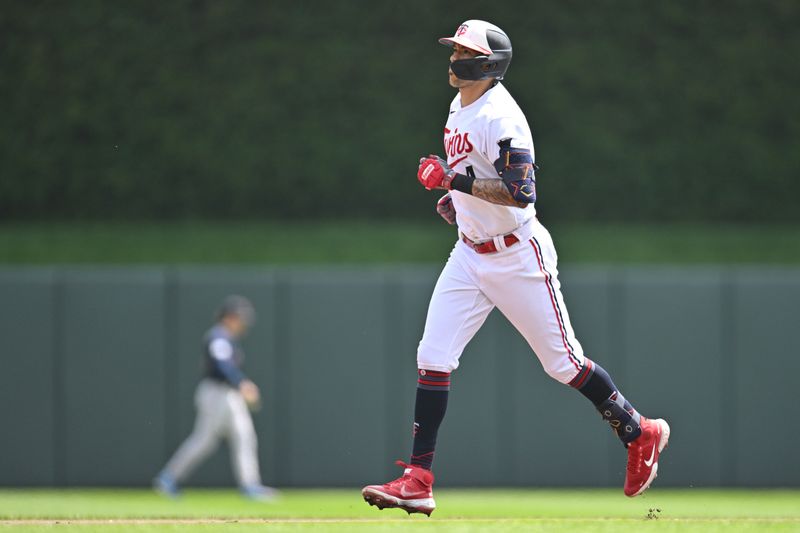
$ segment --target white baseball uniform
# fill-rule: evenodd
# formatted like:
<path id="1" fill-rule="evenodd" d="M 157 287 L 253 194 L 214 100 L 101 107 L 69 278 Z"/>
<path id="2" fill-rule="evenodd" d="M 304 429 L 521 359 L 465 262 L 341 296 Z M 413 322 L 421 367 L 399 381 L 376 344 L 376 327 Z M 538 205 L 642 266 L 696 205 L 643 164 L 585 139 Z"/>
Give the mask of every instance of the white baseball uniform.
<path id="1" fill-rule="evenodd" d="M 461 354 L 493 308 L 497 307 L 523 336 L 534 351 L 548 374 L 562 383 L 568 383 L 577 375 L 583 364 L 583 351 L 573 332 L 561 292 L 557 269 L 557 256 L 550 234 L 538 221 L 533 203 L 524 208 L 497 205 L 454 189 L 451 193 L 460 236 L 436 284 L 429 306 L 425 329 L 417 354 L 418 368 L 449 372 L 457 368 Z M 512 148 L 526 148 L 534 155 L 532 135 L 524 115 L 504 86 L 498 82 L 476 101 L 462 108 L 460 93 L 453 100 L 445 129 L 444 143 L 448 165 L 460 174 L 472 175 L 477 179 L 500 179 L 493 164 L 500 155 L 499 141 L 510 139 Z M 463 235 L 475 243 L 494 242 L 497 252 L 480 254 L 461 239 Z M 519 240 L 507 247 L 505 237 L 511 234 Z"/>

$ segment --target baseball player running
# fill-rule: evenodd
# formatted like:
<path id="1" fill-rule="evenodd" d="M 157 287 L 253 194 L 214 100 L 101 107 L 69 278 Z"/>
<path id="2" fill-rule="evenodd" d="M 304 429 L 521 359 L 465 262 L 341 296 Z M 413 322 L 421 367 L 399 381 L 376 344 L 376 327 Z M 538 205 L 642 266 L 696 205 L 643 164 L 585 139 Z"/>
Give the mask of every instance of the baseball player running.
<path id="1" fill-rule="evenodd" d="M 230 445 L 234 473 L 243 495 L 253 500 L 269 500 L 278 493 L 273 489 L 262 485 L 257 454 L 257 439 L 249 409 L 257 410 L 260 405 L 260 393 L 258 387 L 246 377 L 240 368 L 245 356 L 237 342 L 252 324 L 255 318 L 255 312 L 251 303 L 242 296 L 232 295 L 225 299 L 218 312 L 217 322 L 204 336 L 205 360 L 205 375 L 196 389 L 195 400 L 197 414 L 193 431 L 175 453 L 154 481 L 154 488 L 170 497 L 179 495 L 178 483 L 185 479 L 199 463 L 208 457 L 218 447 L 220 439 L 226 438 Z"/>
<path id="2" fill-rule="evenodd" d="M 534 146 L 526 117 L 501 82 L 511 62 L 512 48 L 509 38 L 499 27 L 481 20 L 469 20 L 460 25 L 453 36 L 438 40 L 451 48 L 449 82 L 459 92 L 452 101 L 444 133 L 444 157 L 433 155 L 421 158 L 417 178 L 426 189 L 446 190 L 436 209 L 449 224 L 457 224 L 459 237 L 432 293 L 424 332 L 417 351 L 418 375 L 414 421 L 413 449 L 409 464 L 397 461 L 404 469 L 403 476 L 386 484 L 366 486 L 361 492 L 368 504 L 430 515 L 435 508 L 432 466 L 438 429 L 445 415 L 452 373 L 458 366 L 462 351 L 496 306 L 529 343 L 548 375 L 586 395 L 627 448 L 628 458 L 624 494 L 635 497 L 647 489 L 656 476 L 659 455 L 668 443 L 670 428 L 664 419 L 651 420 L 639 414 L 600 365 L 586 357 L 573 331 L 558 281 L 556 252 L 549 233 L 536 219 Z"/>

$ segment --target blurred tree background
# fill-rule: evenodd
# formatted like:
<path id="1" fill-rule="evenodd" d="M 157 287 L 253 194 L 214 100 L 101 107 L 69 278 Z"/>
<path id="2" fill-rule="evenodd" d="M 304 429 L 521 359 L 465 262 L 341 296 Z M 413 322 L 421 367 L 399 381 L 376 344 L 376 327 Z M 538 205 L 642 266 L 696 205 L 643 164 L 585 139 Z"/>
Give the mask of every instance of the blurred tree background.
<path id="1" fill-rule="evenodd" d="M 320 3 L 307 0 L 124 2 L 6 1 L 0 11 L 0 100 L 3 104 L 0 132 L 0 221 L 124 221 L 352 219 L 430 221 L 434 198 L 415 182 L 418 155 L 442 151 L 442 128 L 453 91 L 445 81 L 449 51 L 436 42 L 468 18 L 485 18 L 506 29 L 514 45 L 514 59 L 505 82 L 529 119 L 536 141 L 540 219 L 549 223 L 800 223 L 798 171 L 800 167 L 800 68 L 800 3 L 791 0 L 642 2 L 613 0 L 594 2 L 556 0 L 446 3 L 429 1 Z"/>

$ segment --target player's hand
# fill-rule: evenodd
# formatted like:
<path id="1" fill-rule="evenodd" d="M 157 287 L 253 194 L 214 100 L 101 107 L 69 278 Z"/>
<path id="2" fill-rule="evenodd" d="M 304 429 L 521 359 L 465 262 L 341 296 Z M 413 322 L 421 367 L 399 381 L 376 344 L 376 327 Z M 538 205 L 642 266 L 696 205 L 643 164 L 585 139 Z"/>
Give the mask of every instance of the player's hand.
<path id="1" fill-rule="evenodd" d="M 436 155 L 428 155 L 430 156 L 420 158 L 420 162 L 417 176 L 419 181 L 427 190 L 438 189 L 450 190 L 450 185 L 456 173 L 447 165 L 446 161 Z"/>
<path id="2" fill-rule="evenodd" d="M 437 203 L 436 210 L 448 224 L 453 225 L 456 223 L 456 209 L 452 202 L 452 198 L 449 192 L 441 197 Z"/>
<path id="3" fill-rule="evenodd" d="M 259 411 L 261 404 L 261 397 L 259 389 L 252 381 L 246 379 L 241 381 L 239 386 L 239 390 L 249 408 L 253 411 Z"/>

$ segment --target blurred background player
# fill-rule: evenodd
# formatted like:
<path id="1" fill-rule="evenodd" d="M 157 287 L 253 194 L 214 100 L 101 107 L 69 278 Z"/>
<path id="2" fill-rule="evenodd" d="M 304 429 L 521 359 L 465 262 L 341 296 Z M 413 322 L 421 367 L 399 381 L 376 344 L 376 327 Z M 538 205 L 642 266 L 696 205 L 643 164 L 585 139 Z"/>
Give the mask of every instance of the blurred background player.
<path id="1" fill-rule="evenodd" d="M 380 508 L 393 507 L 429 515 L 434 510 L 432 466 L 438 430 L 446 412 L 452 371 L 458 367 L 461 354 L 493 308 L 497 307 L 528 342 L 550 377 L 577 390 L 590 400 L 629 451 L 624 494 L 636 497 L 648 488 L 656 475 L 659 455 L 669 440 L 669 427 L 663 419 L 651 420 L 640 415 L 614 384 L 606 370 L 585 356 L 571 325 L 558 280 L 557 255 L 549 232 L 539 223 L 534 206 L 536 195 L 533 139 L 526 117 L 501 82 L 512 59 L 512 45 L 504 30 L 482 20 L 469 20 L 460 25 L 453 36 L 438 40 L 451 48 L 449 82 L 458 92 L 451 104 L 444 132 L 445 159 L 434 155 L 421 158 L 417 178 L 425 188 L 449 191 L 437 204 L 437 210 L 449 224 L 458 225 L 459 238 L 438 280 L 430 301 L 424 333 L 417 352 L 418 380 L 414 421 L 413 451 L 401 477 L 387 484 L 366 486 L 362 491 L 365 501 Z M 566 415 L 553 405 L 552 417 Z"/>
<path id="2" fill-rule="evenodd" d="M 250 411 L 260 409 L 260 393 L 258 387 L 240 370 L 245 356 L 238 342 L 255 320 L 255 311 L 253 306 L 245 297 L 232 294 L 224 300 L 217 314 L 217 321 L 204 336 L 204 376 L 198 385 L 195 395 L 196 417 L 193 431 L 178 449 L 154 481 L 155 489 L 169 496 L 179 495 L 178 484 L 186 479 L 196 467 L 214 451 L 223 437 L 228 440 L 234 474 L 242 493 L 248 498 L 267 501 L 277 495 L 277 490 L 262 485 L 257 454 L 257 439 Z"/>

